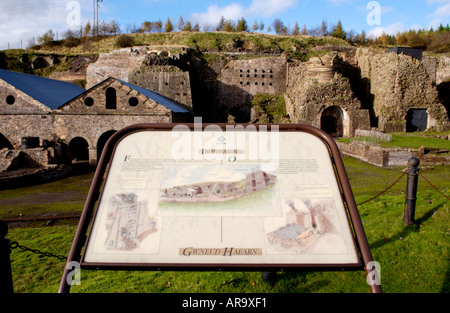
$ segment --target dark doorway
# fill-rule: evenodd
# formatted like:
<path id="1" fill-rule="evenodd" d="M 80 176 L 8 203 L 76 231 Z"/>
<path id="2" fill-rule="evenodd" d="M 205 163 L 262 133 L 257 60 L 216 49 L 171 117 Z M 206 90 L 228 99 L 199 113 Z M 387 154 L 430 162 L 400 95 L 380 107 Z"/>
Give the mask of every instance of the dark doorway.
<path id="1" fill-rule="evenodd" d="M 99 161 L 104 147 L 109 139 L 116 131 L 115 130 L 111 130 L 102 134 L 99 138 L 97 142 L 97 161 Z"/>
<path id="2" fill-rule="evenodd" d="M 69 146 L 69 151 L 70 161 L 73 162 L 78 162 L 89 161 L 89 147 L 88 143 L 84 138 L 80 137 L 75 137 L 70 141 Z"/>
<path id="3" fill-rule="evenodd" d="M 406 131 L 409 132 L 421 131 L 426 130 L 427 126 L 428 115 L 426 111 L 426 109 L 410 109 L 407 114 L 406 117 Z"/>
<path id="4" fill-rule="evenodd" d="M 321 129 L 329 134 L 333 137 L 343 137 L 343 114 L 342 109 L 336 106 L 331 106 L 324 110 L 321 117 Z"/>
<path id="5" fill-rule="evenodd" d="M 105 93 L 106 99 L 106 109 L 115 109 L 117 108 L 117 104 L 116 91 L 114 88 L 110 87 L 108 88 L 107 88 Z"/>
<path id="6" fill-rule="evenodd" d="M 5 149 L 3 148 L 12 149 L 14 148 L 10 141 L 2 134 L 0 132 L 0 149 Z"/>

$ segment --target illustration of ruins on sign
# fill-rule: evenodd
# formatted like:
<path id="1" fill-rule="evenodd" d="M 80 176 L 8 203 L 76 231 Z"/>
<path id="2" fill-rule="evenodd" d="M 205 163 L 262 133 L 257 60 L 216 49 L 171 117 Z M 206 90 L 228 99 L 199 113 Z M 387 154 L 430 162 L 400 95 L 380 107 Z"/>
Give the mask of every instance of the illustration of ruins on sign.
<path id="1" fill-rule="evenodd" d="M 331 253 L 341 253 L 346 250 L 344 241 L 342 239 L 335 213 L 334 205 L 329 201 L 322 201 L 300 200 L 294 201 L 290 199 L 284 203 L 289 207 L 289 211 L 285 213 L 286 219 L 285 224 L 272 231 L 267 234 L 267 240 L 275 250 L 298 254 L 314 252 Z"/>
<path id="2" fill-rule="evenodd" d="M 111 197 L 107 213 L 106 226 L 108 234 L 105 244 L 106 250 L 131 250 L 137 248 L 144 239 L 151 234 L 157 231 L 156 222 L 156 218 L 148 214 L 148 200 L 138 201 L 138 196 L 133 193 L 128 193 L 126 194 L 117 194 Z"/>
<path id="3" fill-rule="evenodd" d="M 276 176 L 265 172 L 261 170 L 257 169 L 246 175 L 245 179 L 229 182 L 202 182 L 168 188 L 163 188 L 160 201 L 189 202 L 222 202 L 238 198 L 250 194 L 255 191 L 264 189 L 266 187 L 275 185 L 277 180 Z"/>
<path id="4" fill-rule="evenodd" d="M 276 171 L 276 167 L 272 165 L 249 164 L 226 166 L 209 164 L 205 165 L 194 165 L 186 167 L 175 165 L 166 167 L 163 176 L 159 199 L 157 216 L 183 216 L 187 215 L 232 216 L 273 216 L 281 213 Z"/>

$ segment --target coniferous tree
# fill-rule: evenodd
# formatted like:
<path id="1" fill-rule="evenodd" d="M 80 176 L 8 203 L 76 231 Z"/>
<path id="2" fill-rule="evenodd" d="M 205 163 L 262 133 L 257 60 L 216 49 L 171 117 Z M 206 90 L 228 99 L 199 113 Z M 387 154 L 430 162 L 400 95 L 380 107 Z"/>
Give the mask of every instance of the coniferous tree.
<path id="1" fill-rule="evenodd" d="M 165 25 L 165 32 L 172 32 L 173 30 L 173 26 L 171 21 L 170 18 L 168 18 Z"/>
<path id="2" fill-rule="evenodd" d="M 224 17 L 222 16 L 217 26 L 216 31 L 223 31 L 225 28 L 225 24 L 226 22 Z"/>
<path id="3" fill-rule="evenodd" d="M 183 31 L 192 31 L 192 26 L 190 22 L 191 21 L 187 21 L 185 24 L 184 29 L 183 27 Z"/>
<path id="4" fill-rule="evenodd" d="M 296 21 L 294 28 L 292 32 L 292 35 L 295 36 L 299 35 L 300 32 L 299 27 L 297 22 Z"/>
<path id="5" fill-rule="evenodd" d="M 244 18 L 240 18 L 242 19 L 238 20 L 237 27 L 236 25 L 236 30 L 239 32 L 246 32 L 248 29 L 247 23 L 245 19 Z"/>
<path id="6" fill-rule="evenodd" d="M 329 34 L 333 37 L 339 38 L 342 39 L 346 39 L 347 35 L 343 28 L 341 21 L 339 20 L 335 26 L 334 25 L 333 30 L 331 34 Z"/>

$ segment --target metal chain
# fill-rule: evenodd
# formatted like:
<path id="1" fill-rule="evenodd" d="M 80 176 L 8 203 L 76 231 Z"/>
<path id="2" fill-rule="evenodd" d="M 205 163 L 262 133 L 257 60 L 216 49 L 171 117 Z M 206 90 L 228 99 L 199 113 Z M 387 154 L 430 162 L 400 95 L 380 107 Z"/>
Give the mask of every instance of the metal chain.
<path id="1" fill-rule="evenodd" d="M 390 189 L 391 188 L 397 183 L 398 183 L 403 176 L 406 175 L 406 171 L 402 173 L 400 177 L 396 180 L 389 186 L 384 190 L 379 193 L 373 197 L 367 200 L 357 204 L 358 206 L 366 203 L 380 196 Z"/>
<path id="2" fill-rule="evenodd" d="M 54 257 L 62 260 L 66 260 L 68 258 L 65 256 L 61 255 L 57 255 L 49 252 L 45 252 L 35 249 L 30 248 L 20 245 L 19 244 L 17 241 L 14 241 L 9 244 L 10 249 L 15 249 L 17 248 L 37 254 L 39 254 L 43 255 L 47 257 Z"/>
<path id="3" fill-rule="evenodd" d="M 448 200 L 450 201 L 450 198 L 447 196 L 442 192 L 427 179 L 420 171 L 418 173 L 420 174 L 422 178 L 424 178 L 425 181 L 432 187 L 442 195 Z"/>

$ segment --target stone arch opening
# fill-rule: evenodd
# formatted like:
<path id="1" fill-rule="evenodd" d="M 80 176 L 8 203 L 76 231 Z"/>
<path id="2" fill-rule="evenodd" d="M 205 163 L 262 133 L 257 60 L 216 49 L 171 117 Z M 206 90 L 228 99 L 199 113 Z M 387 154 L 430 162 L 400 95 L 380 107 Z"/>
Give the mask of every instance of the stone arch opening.
<path id="1" fill-rule="evenodd" d="M 406 131 L 408 132 L 423 131 L 427 129 L 428 119 L 428 114 L 426 109 L 410 109 L 407 113 L 405 117 L 406 123 Z"/>
<path id="2" fill-rule="evenodd" d="M 4 135 L 0 133 L 0 150 L 3 149 L 14 149 L 13 145 L 12 144 Z"/>
<path id="3" fill-rule="evenodd" d="M 344 133 L 344 112 L 340 107 L 336 106 L 330 106 L 322 112 L 320 125 L 321 129 L 328 133 L 334 138 L 343 137 Z"/>
<path id="4" fill-rule="evenodd" d="M 97 160 L 99 161 L 103 150 L 106 144 L 109 139 L 116 131 L 114 130 L 109 130 L 101 135 L 99 138 L 97 142 Z"/>
<path id="5" fill-rule="evenodd" d="M 106 102 L 106 109 L 116 109 L 117 107 L 117 101 L 116 92 L 115 88 L 112 87 L 108 87 L 105 92 Z"/>
<path id="6" fill-rule="evenodd" d="M 89 161 L 89 145 L 87 141 L 83 138 L 81 137 L 74 137 L 69 143 L 69 157 L 71 162 L 82 162 Z"/>

